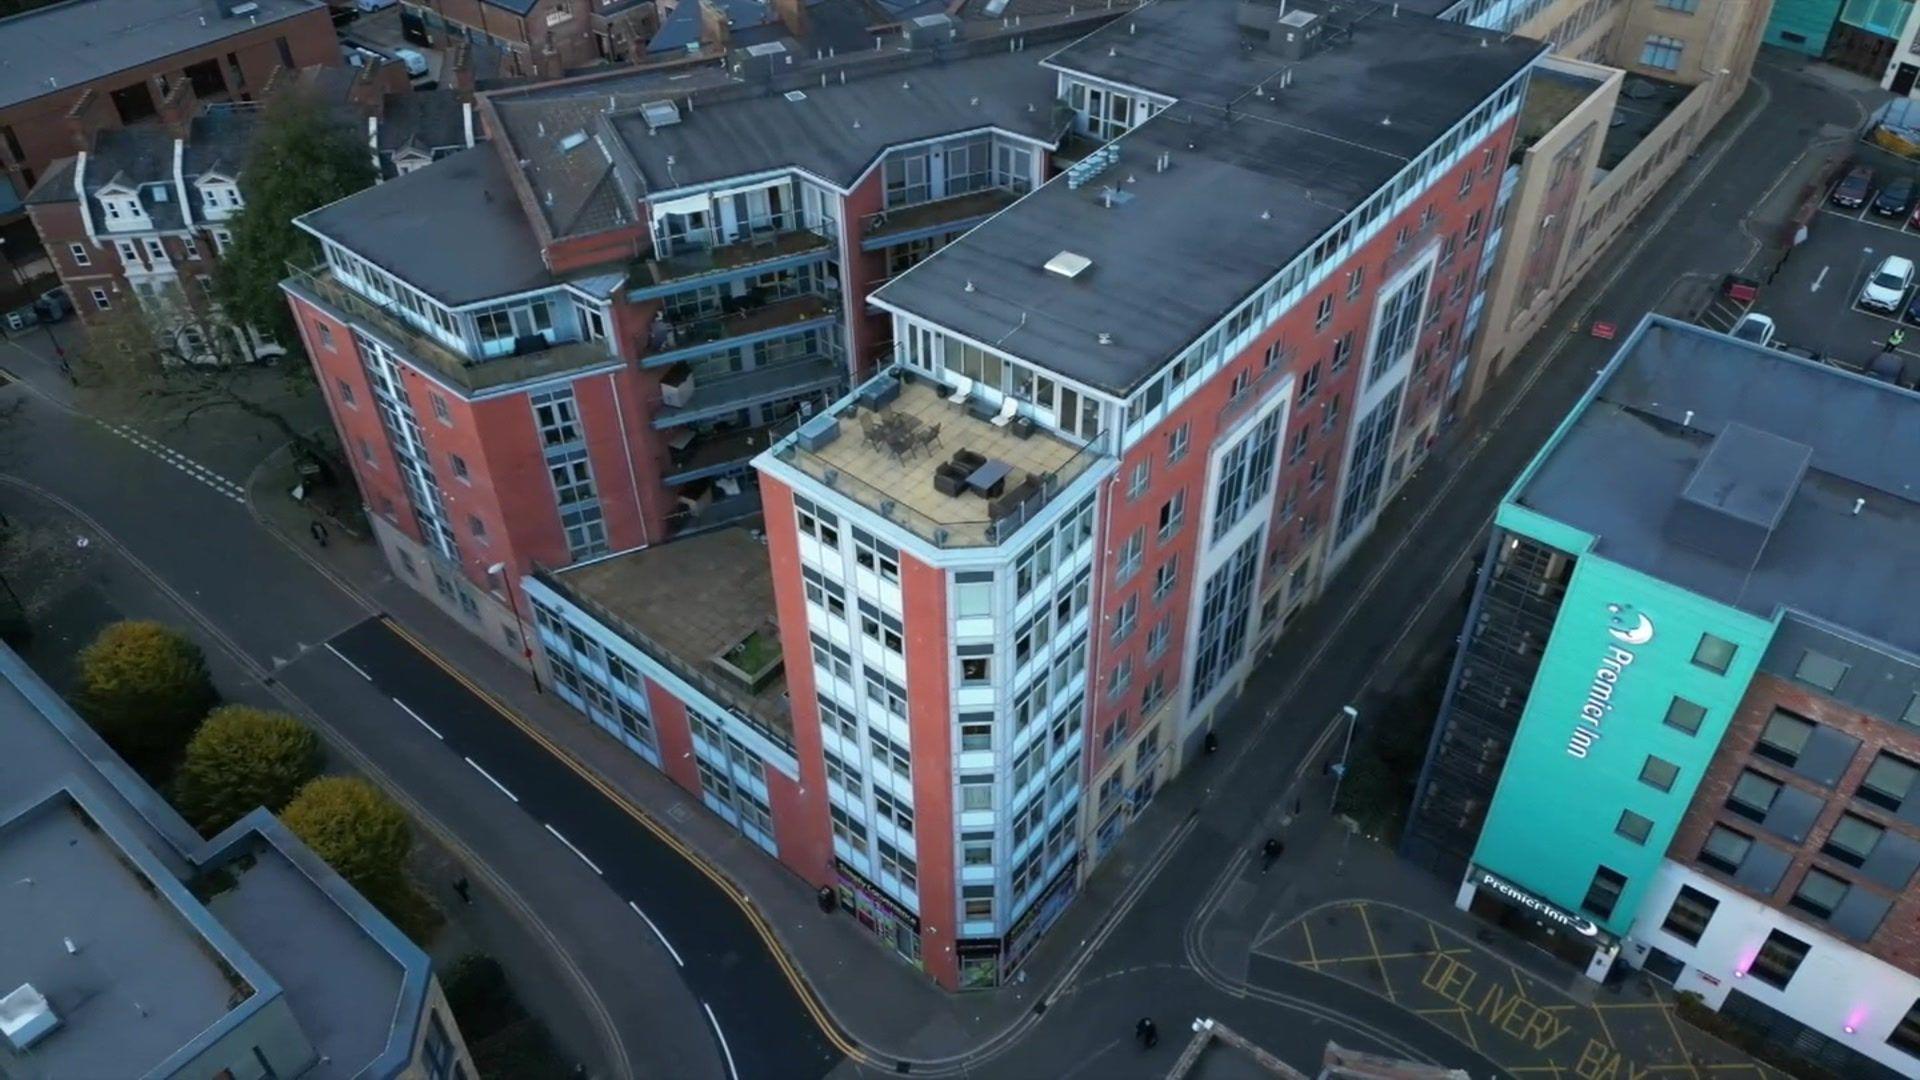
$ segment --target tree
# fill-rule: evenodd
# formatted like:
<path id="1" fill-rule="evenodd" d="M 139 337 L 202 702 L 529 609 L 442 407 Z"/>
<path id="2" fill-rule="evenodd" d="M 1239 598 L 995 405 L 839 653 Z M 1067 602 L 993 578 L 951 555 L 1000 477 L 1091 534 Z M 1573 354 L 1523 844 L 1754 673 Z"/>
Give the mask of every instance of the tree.
<path id="1" fill-rule="evenodd" d="M 291 348 L 299 340 L 284 296 L 278 286 L 290 265 L 307 266 L 319 260 L 316 242 L 292 222 L 296 217 L 370 186 L 377 177 L 364 139 L 335 111 L 310 95 L 291 90 L 273 99 L 260 123 L 238 180 L 244 207 L 230 222 L 232 238 L 216 270 L 214 291 L 222 307 L 239 323 L 254 326 Z"/>
<path id="2" fill-rule="evenodd" d="M 410 826 L 402 808 L 368 782 L 353 777 L 321 777 L 306 783 L 280 813 L 284 824 L 347 881 L 379 906 L 391 900 L 406 884 L 405 862 L 411 847 Z"/>
<path id="3" fill-rule="evenodd" d="M 291 715 L 230 704 L 212 711 L 189 742 L 175 781 L 175 804 L 203 834 L 212 836 L 258 806 L 277 811 L 319 773 L 322 747 L 314 733 Z"/>
<path id="4" fill-rule="evenodd" d="M 178 632 L 155 621 L 122 621 L 105 627 L 80 654 L 75 707 L 125 759 L 151 780 L 164 780 L 197 723 L 218 701 L 201 649 Z"/>

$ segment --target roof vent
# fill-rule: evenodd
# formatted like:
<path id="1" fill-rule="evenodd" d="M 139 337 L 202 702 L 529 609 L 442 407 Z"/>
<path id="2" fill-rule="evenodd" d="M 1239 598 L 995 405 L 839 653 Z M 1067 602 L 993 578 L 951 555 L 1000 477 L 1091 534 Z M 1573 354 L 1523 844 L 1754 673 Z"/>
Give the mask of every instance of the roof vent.
<path id="1" fill-rule="evenodd" d="M 641 106 L 641 116 L 651 131 L 678 123 L 681 119 L 680 111 L 674 102 L 664 100 L 645 103 Z"/>
<path id="2" fill-rule="evenodd" d="M 805 92 L 800 90 L 789 90 L 784 95 L 785 99 L 791 102 L 799 102 L 807 100 L 807 96 Z"/>
<path id="3" fill-rule="evenodd" d="M 234 16 L 241 16 L 250 15 L 256 13 L 259 9 L 258 3 L 249 1 L 235 6 L 231 9 L 230 14 Z"/>
<path id="4" fill-rule="evenodd" d="M 1047 261 L 1043 266 L 1047 271 L 1071 280 L 1076 279 L 1092 265 L 1092 261 L 1087 257 L 1068 251 L 1063 250 Z"/>
<path id="5" fill-rule="evenodd" d="M 45 998 L 30 984 L 23 984 L 0 999 L 0 1035 L 4 1035 L 9 1046 L 16 1052 L 25 1051 L 59 1027 L 60 1021 Z"/>
<path id="6" fill-rule="evenodd" d="M 782 42 L 774 41 L 750 45 L 745 49 L 746 55 L 758 57 L 780 55 L 787 51 L 786 47 Z"/>
<path id="7" fill-rule="evenodd" d="M 588 140 L 584 131 L 575 131 L 563 137 L 558 144 L 559 151 L 568 152 L 582 145 Z"/>

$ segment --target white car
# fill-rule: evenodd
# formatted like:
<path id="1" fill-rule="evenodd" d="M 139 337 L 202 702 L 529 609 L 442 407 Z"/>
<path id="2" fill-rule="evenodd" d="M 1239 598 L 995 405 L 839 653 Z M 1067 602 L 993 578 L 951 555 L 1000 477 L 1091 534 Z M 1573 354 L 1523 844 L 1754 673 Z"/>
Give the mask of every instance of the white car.
<path id="1" fill-rule="evenodd" d="M 1862 307 L 1893 313 L 1901 309 L 1905 293 L 1913 281 L 1915 266 L 1911 260 L 1898 256 L 1887 256 L 1867 280 L 1857 300 Z"/>
<path id="2" fill-rule="evenodd" d="M 1775 323 L 1769 316 L 1756 312 L 1749 312 L 1736 323 L 1730 332 L 1733 337 L 1762 346 L 1771 345 L 1776 332 Z"/>

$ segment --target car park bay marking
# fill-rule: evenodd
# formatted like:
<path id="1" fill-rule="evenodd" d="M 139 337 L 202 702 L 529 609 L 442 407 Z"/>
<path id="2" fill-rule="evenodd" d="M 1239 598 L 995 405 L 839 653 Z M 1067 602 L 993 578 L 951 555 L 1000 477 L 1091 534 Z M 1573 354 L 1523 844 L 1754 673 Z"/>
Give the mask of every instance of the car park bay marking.
<path id="1" fill-rule="evenodd" d="M 1818 275 L 1810 287 L 1810 291 L 1817 293 L 1821 287 L 1831 267 L 1823 265 Z"/>

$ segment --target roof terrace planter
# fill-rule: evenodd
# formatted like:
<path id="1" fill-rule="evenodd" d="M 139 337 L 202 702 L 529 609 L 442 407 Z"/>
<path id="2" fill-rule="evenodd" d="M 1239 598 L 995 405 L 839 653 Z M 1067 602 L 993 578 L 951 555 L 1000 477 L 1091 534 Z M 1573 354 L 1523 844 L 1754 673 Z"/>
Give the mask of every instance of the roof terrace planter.
<path id="1" fill-rule="evenodd" d="M 720 673 L 752 692 L 757 693 L 782 672 L 784 660 L 777 627 L 770 623 L 754 630 L 722 653 L 711 657 L 711 663 Z"/>

